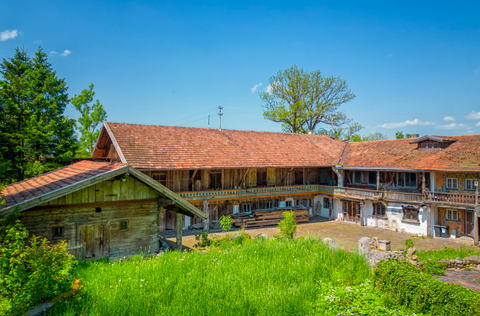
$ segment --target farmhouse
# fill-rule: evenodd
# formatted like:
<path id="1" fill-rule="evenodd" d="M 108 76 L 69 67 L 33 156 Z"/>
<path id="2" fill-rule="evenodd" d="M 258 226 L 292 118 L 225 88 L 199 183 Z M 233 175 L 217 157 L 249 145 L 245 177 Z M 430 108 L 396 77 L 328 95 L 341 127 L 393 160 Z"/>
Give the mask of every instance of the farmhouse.
<path id="1" fill-rule="evenodd" d="M 217 220 L 222 215 L 243 213 L 258 209 L 281 207 L 304 206 L 308 208 L 311 216 L 320 216 L 334 220 L 351 221 L 360 224 L 432 236 L 441 234 L 455 237 L 464 235 L 473 237 L 478 241 L 478 182 L 480 170 L 480 135 L 463 135 L 447 137 L 431 135 L 406 139 L 350 143 L 332 139 L 327 136 L 178 127 L 104 123 L 92 157 L 128 164 L 174 192 L 198 208 L 211 208 L 210 220 Z M 166 211 L 160 219 L 160 231 L 177 229 L 174 212 Z M 182 224 L 185 229 L 201 221 L 187 215 Z"/>
<path id="2" fill-rule="evenodd" d="M 83 247 L 86 258 L 130 255 L 142 251 L 159 252 L 159 238 L 160 218 L 164 209 L 176 215 L 176 220 L 181 222 L 184 216 L 204 218 L 205 214 L 165 187 L 132 167 L 122 163 L 112 162 L 80 161 L 60 169 L 23 181 L 8 185 L 3 193 L 6 203 L 1 210 L 3 216 L 19 211 L 21 220 L 31 234 L 47 239 L 54 243 L 65 239 L 70 245 Z M 181 229 L 177 239 L 181 246 Z"/>

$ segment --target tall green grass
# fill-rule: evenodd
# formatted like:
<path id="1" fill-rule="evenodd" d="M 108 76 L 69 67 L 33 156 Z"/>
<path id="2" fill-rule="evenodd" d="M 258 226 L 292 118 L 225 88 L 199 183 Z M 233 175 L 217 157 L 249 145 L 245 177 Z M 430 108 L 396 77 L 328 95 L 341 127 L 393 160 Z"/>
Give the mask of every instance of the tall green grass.
<path id="1" fill-rule="evenodd" d="M 321 242 L 313 239 L 253 241 L 238 248 L 189 253 L 171 252 L 157 258 L 145 259 L 139 255 L 128 260 L 109 263 L 105 261 L 90 262 L 79 265 L 74 274 L 83 280 L 84 288 L 82 294 L 73 301 L 57 304 L 51 315 L 304 315 L 311 311 L 311 303 L 317 299 L 319 280 L 342 286 L 356 286 L 368 279 L 373 278 L 365 258 L 342 250 L 333 251 Z"/>
<path id="2" fill-rule="evenodd" d="M 430 259 L 434 260 L 443 259 L 455 259 L 458 257 L 462 259 L 465 257 L 476 255 L 480 256 L 480 248 L 466 247 L 467 246 L 457 249 L 446 247 L 442 250 L 430 251 L 416 251 L 416 255 L 418 256 L 418 260 L 423 261 Z"/>

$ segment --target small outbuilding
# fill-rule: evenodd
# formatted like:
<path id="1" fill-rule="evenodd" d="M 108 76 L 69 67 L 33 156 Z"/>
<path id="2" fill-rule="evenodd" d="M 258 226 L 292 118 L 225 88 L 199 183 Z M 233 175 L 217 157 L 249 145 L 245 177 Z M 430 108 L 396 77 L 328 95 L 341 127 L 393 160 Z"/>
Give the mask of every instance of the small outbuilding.
<path id="1" fill-rule="evenodd" d="M 122 163 L 83 160 L 54 171 L 26 180 L 9 185 L 2 192 L 6 204 L 0 207 L 0 213 L 4 216 L 19 211 L 19 218 L 32 235 L 48 239 L 52 244 L 65 239 L 69 244 L 84 247 L 85 258 L 115 257 L 134 254 L 142 251 L 159 252 L 159 231 L 162 212 L 169 210 L 177 213 L 177 246 L 181 248 L 181 240 L 184 215 L 205 218 L 205 213 L 192 205 L 161 184 L 132 167 Z"/>

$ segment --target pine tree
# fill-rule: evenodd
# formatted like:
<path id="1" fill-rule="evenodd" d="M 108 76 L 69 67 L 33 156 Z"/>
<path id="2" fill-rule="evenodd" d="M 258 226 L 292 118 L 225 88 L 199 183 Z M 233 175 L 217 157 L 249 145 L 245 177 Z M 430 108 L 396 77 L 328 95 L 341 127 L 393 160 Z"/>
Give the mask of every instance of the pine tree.
<path id="1" fill-rule="evenodd" d="M 40 47 L 32 60 L 26 51 L 17 48 L 13 57 L 9 60 L 4 59 L 0 67 L 1 78 L 0 83 L 0 140 L 2 144 L 0 148 L 0 182 L 8 183 L 25 179 L 60 167 L 70 161 L 78 145 L 74 135 L 75 121 L 65 116 L 64 112 L 68 101 L 67 86 L 64 79 L 59 79 L 56 73 L 48 62 L 46 55 Z"/>

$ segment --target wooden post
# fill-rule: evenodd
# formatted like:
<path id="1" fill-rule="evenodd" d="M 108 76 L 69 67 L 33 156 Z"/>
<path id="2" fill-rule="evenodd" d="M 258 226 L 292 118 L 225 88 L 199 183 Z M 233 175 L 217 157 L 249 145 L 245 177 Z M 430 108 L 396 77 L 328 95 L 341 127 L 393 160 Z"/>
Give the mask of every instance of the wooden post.
<path id="1" fill-rule="evenodd" d="M 380 183 L 380 171 L 377 171 L 376 178 L 376 190 L 379 191 Z"/>
<path id="2" fill-rule="evenodd" d="M 427 237 L 432 237 L 431 230 L 431 207 L 429 206 L 427 206 Z"/>
<path id="3" fill-rule="evenodd" d="M 426 185 L 425 180 L 425 172 L 422 172 L 422 194 L 425 194 Z"/>
<path id="4" fill-rule="evenodd" d="M 478 244 L 479 240 L 479 227 L 478 222 L 480 214 L 480 206 L 476 205 L 478 206 L 475 206 L 475 210 L 473 216 L 474 224 L 474 228 L 473 232 L 474 236 L 474 243 L 475 245 Z"/>
<path id="5" fill-rule="evenodd" d="M 363 203 L 359 203 L 360 213 L 360 224 L 361 226 L 365 226 L 364 221 L 364 210 Z"/>
<path id="6" fill-rule="evenodd" d="M 183 222 L 182 214 L 177 212 L 176 215 L 177 215 L 176 232 L 176 249 L 181 251 L 182 250 L 182 246 Z"/>
<path id="7" fill-rule="evenodd" d="M 479 187 L 479 183 L 478 180 L 474 180 L 476 181 L 474 182 L 476 191 L 475 194 L 475 204 L 477 207 L 478 203 Z"/>
<path id="8" fill-rule="evenodd" d="M 333 220 L 333 196 L 332 198 L 328 198 L 330 199 L 329 208 L 329 220 Z"/>

